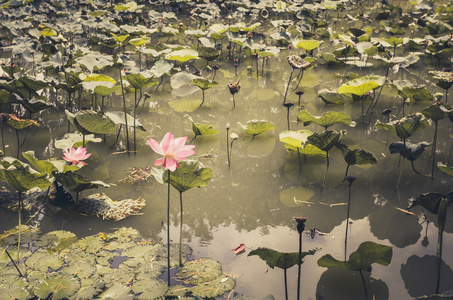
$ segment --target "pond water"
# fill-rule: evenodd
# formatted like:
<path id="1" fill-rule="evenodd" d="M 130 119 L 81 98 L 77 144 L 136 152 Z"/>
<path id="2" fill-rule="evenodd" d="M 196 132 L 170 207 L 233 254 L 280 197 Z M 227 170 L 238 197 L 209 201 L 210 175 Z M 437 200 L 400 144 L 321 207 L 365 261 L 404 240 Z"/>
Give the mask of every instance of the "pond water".
<path id="1" fill-rule="evenodd" d="M 427 223 L 420 208 L 414 208 L 415 217 L 395 209 L 406 209 L 409 198 L 428 192 L 448 193 L 452 187 L 452 178 L 436 169 L 434 179 L 413 173 L 409 160 L 403 161 L 398 155 L 389 153 L 388 146 L 400 138 L 374 127 L 376 120 L 387 121 L 381 114 L 382 109 L 392 108 L 391 121 L 402 118 L 401 99 L 390 86 L 384 86 L 378 105 L 362 121 L 362 103 L 346 100 L 344 105 L 325 105 L 317 95 L 321 89 L 336 90 L 347 81 L 335 74 L 385 75 L 387 67 L 375 60 L 373 66 L 361 68 L 350 66 L 331 68 L 321 65 L 305 72 L 298 90 L 304 91 L 301 105 L 317 117 L 328 111 L 343 111 L 356 121 L 355 128 L 339 123 L 329 128 L 338 131 L 345 129 L 348 133 L 341 141 L 353 148 L 361 148 L 372 153 L 377 159 L 376 165 L 350 166 L 348 174 L 357 177 L 351 188 L 350 224 L 346 250 L 345 235 L 348 194 L 348 183 L 342 183 L 347 166 L 339 149 L 329 151 L 330 161 L 324 189 L 322 183 L 326 168 L 326 158 L 308 158 L 302 162 L 300 175 L 297 155 L 288 152 L 279 138 L 279 133 L 287 129 L 287 110 L 282 103 L 291 69 L 285 58 L 291 54 L 302 54 L 303 50 L 293 48 L 265 61 L 263 74 L 260 59 L 258 80 L 255 61 L 238 51 L 239 64 L 237 70 L 225 55 L 214 62 L 220 67 L 214 80 L 220 84 L 205 91 L 205 102 L 199 109 L 189 109 L 182 104 L 201 100 L 202 94 L 198 88 L 183 90 L 173 89 L 168 75 L 157 92 L 154 87 L 145 89 L 151 96 L 143 107 L 139 106 L 138 119 L 147 131 L 137 131 L 137 154 L 129 157 L 123 153 L 125 136 L 120 136 L 121 142 L 112 149 L 116 135 L 107 136 L 107 143 L 88 143 L 87 150 L 94 155 L 79 173 L 91 179 L 116 184 L 107 189 L 99 189 L 115 200 L 142 197 L 147 201 L 142 214 L 114 222 L 48 207 L 40 226 L 42 232 L 58 229 L 71 230 L 80 237 L 101 232 L 111 232 L 114 228 L 129 226 L 138 229 L 145 238 L 161 242 L 166 242 L 166 211 L 167 187 L 150 178 L 145 182 L 132 184 L 120 182 L 132 168 L 152 166 L 157 156 L 147 144 L 148 137 L 160 141 L 166 133 L 193 138 L 191 124 L 183 117 L 187 112 L 196 123 L 208 124 L 219 130 L 221 134 L 197 137 L 190 143 L 196 145 L 194 158 L 213 170 L 213 176 L 208 186 L 184 192 L 184 226 L 183 241 L 193 247 L 193 257 L 211 257 L 221 262 L 224 271 L 236 278 L 235 291 L 259 300 L 270 293 L 277 299 L 284 299 L 283 270 L 271 269 L 258 256 L 246 257 L 249 252 L 260 247 L 268 247 L 281 252 L 298 252 L 298 238 L 295 217 L 307 217 L 307 229 L 316 228 L 320 233 L 312 238 L 303 234 L 303 250 L 318 249 L 314 256 L 307 256 L 302 267 L 302 299 L 351 299 L 364 297 L 359 273 L 319 267 L 316 261 L 326 253 L 343 260 L 365 240 L 394 247 L 390 266 L 373 265 L 369 287 L 378 299 L 406 299 L 435 293 L 437 234 L 437 216 L 426 211 Z M 31 129 L 21 151 L 34 150 L 38 158 L 62 157 L 61 151 L 53 146 L 54 139 L 61 139 L 67 131 L 67 120 L 63 108 L 61 92 L 59 109 L 50 109 L 32 116 L 44 126 Z M 429 71 L 440 69 L 436 60 L 423 56 L 416 64 L 389 75 L 389 80 L 408 80 L 415 84 L 425 84 L 432 93 L 445 91 L 436 86 Z M 447 216 L 440 292 L 453 290 L 453 254 L 453 216 L 451 207 Z M 447 163 L 450 154 L 452 123 L 448 119 L 439 121 L 439 128 L 436 161 Z M 293 79 L 286 100 L 297 104 L 289 110 L 291 131 L 305 129 L 322 133 L 323 128 L 315 124 L 304 126 L 296 120 L 300 109 Z M 252 138 L 240 130 L 238 124 L 254 119 L 274 122 L 276 129 Z M 176 243 L 179 239 L 179 193 L 171 189 L 171 238 Z M 17 214 L 0 209 L 1 229 L 5 230 L 17 225 Z M 429 160 L 431 151 L 430 146 L 414 164 L 423 175 L 431 172 Z M 432 142 L 434 127 L 430 126 L 407 140 L 413 143 Z M 297 266 L 288 270 L 289 299 L 296 299 Z M 231 149 L 231 167 L 227 162 L 227 125 L 228 121 L 231 125 L 229 132 L 239 134 Z M 405 116 L 420 111 L 432 103 L 411 101 L 404 109 Z M 5 131 L 8 156 L 15 156 L 16 150 L 14 131 Z M 236 107 L 232 109 L 232 98 L 226 85 L 239 79 L 243 88 L 235 95 Z M 107 100 L 107 110 L 122 110 L 121 96 L 117 94 Z M 192 73 L 197 66 L 209 80 L 213 73 L 202 68 L 205 61 L 184 64 Z M 334 46 L 327 38 L 314 53 L 333 52 Z M 363 20 L 348 21 L 331 28 L 352 27 L 363 28 Z M 266 23 L 253 31 L 265 36 L 276 30 Z M 242 243 L 246 245 L 246 252 L 237 256 L 232 249 Z M 118 79 L 116 68 L 108 67 L 101 72 Z M 157 34 L 150 37 L 153 44 L 168 39 Z M 129 93 L 127 97 L 131 110 L 135 94 Z M 451 63 L 445 58 L 441 66 L 450 67 Z M 378 31 L 378 23 L 365 23 Z M 179 100 L 180 106 L 168 103 Z M 90 190 L 81 194 L 86 196 L 94 191 Z M 91 97 L 87 94 L 83 96 L 88 102 Z M 179 43 L 175 37 L 168 42 Z M 246 69 L 252 65 L 253 74 Z M 222 52 L 228 43 L 224 40 Z"/>

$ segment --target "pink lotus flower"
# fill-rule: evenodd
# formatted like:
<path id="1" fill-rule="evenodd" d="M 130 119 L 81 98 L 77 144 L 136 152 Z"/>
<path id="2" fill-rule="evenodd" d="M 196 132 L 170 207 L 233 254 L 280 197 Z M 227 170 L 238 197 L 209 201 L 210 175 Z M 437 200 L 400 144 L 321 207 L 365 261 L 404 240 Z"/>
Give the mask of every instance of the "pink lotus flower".
<path id="1" fill-rule="evenodd" d="M 168 132 L 162 140 L 160 144 L 156 141 L 150 138 L 148 142 L 151 148 L 157 153 L 163 156 L 162 158 L 156 160 L 154 164 L 156 166 L 163 165 L 163 168 L 167 168 L 172 172 L 176 170 L 179 165 L 178 161 L 184 160 L 187 157 L 197 152 L 192 150 L 196 145 L 184 145 L 188 137 L 182 137 L 174 138 L 171 132 Z"/>
<path id="2" fill-rule="evenodd" d="M 78 165 L 76 164 L 81 163 L 86 166 L 86 163 L 82 161 L 84 160 L 91 156 L 91 153 L 87 154 L 86 152 L 86 148 L 82 147 L 78 147 L 77 149 L 71 147 L 63 150 L 63 159 L 67 161 L 72 163 L 74 165 Z"/>

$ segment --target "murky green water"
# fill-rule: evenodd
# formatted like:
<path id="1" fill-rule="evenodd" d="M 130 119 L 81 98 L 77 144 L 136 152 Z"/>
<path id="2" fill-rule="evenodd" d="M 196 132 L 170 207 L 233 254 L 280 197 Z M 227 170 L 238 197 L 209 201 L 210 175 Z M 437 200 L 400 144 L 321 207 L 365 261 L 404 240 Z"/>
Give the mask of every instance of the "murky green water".
<path id="1" fill-rule="evenodd" d="M 297 156 L 286 151 L 278 136 L 281 131 L 287 130 L 286 109 L 281 104 L 291 70 L 285 58 L 293 51 L 283 50 L 278 58 L 271 58 L 265 65 L 264 76 L 256 80 L 247 71 L 249 58 L 242 58 L 236 75 L 231 63 L 222 60 L 215 79 L 220 85 L 205 91 L 206 100 L 202 107 L 189 113 L 195 122 L 211 125 L 220 131 L 219 135 L 198 137 L 191 143 L 196 145 L 196 158 L 215 172 L 208 187 L 184 192 L 184 242 L 194 248 L 194 257 L 211 257 L 221 262 L 225 272 L 236 276 L 236 291 L 258 299 L 270 294 L 281 300 L 284 295 L 283 270 L 270 269 L 257 257 L 247 257 L 247 253 L 259 247 L 267 247 L 283 252 L 297 252 L 298 236 L 294 217 L 308 217 L 307 229 L 315 228 L 326 234 L 303 238 L 303 250 L 320 249 L 315 255 L 306 257 L 302 270 L 302 299 L 322 299 L 316 294 L 325 293 L 325 299 L 357 299 L 363 297 L 360 275 L 317 267 L 317 260 L 326 253 L 343 260 L 345 256 L 344 239 L 348 193 L 347 183 L 341 185 L 346 167 L 341 151 L 332 149 L 325 189 L 320 189 L 325 170 L 325 159 L 308 159 L 303 162 L 300 180 Z M 319 67 L 306 72 L 301 85 L 303 106 L 316 116 L 328 111 L 345 111 L 358 123 L 354 129 L 343 125 L 334 125 L 333 130 L 347 129 L 347 135 L 342 141 L 373 153 L 379 163 L 363 169 L 352 165 L 348 174 L 358 177 L 352 188 L 350 229 L 346 251 L 348 255 L 366 240 L 393 246 L 393 257 L 390 266 L 373 265 L 371 276 L 378 292 L 376 299 L 408 299 L 435 291 L 435 272 L 427 271 L 432 264 L 426 255 L 435 256 L 437 244 L 436 216 L 427 213 L 429 223 L 423 223 L 423 215 L 418 208 L 413 210 L 418 216 L 406 215 L 394 207 L 406 209 L 408 198 L 427 192 L 449 193 L 453 180 L 436 169 L 434 181 L 413 172 L 409 162 L 389 153 L 388 144 L 399 140 L 385 131 L 375 131 L 374 126 L 376 119 L 385 120 L 380 113 L 384 108 L 392 108 L 395 115 L 402 101 L 389 87 L 384 87 L 379 104 L 362 124 L 360 102 L 328 107 L 316 96 L 320 89 L 337 89 L 345 80 L 337 78 L 333 73 L 386 74 L 384 65 L 368 68 L 349 67 L 338 69 Z M 117 185 L 103 191 L 115 200 L 143 196 L 147 204 L 141 215 L 114 222 L 79 215 L 49 207 L 40 228 L 44 232 L 57 229 L 70 230 L 81 236 L 107 231 L 124 226 L 135 227 L 145 237 L 158 241 L 165 241 L 167 187 L 150 178 L 147 183 L 131 184 L 120 183 L 132 166 L 152 166 L 157 156 L 146 143 L 149 137 L 159 140 L 170 130 L 175 136 L 193 136 L 190 124 L 183 117 L 185 113 L 173 110 L 168 103 L 177 100 L 201 100 L 200 90 L 180 98 L 174 95 L 166 78 L 163 91 L 153 93 L 138 117 L 147 131 L 137 133 L 137 156 L 128 157 L 102 144 L 87 144 L 88 151 L 93 153 L 93 157 L 104 162 L 95 169 L 89 165 L 79 172 L 89 177 Z M 53 141 L 62 137 L 67 131 L 65 115 L 61 109 L 39 114 L 39 121 L 47 126 L 32 130 L 20 151 L 34 150 L 39 158 L 61 157 L 61 150 L 53 148 Z M 441 291 L 453 290 L 453 255 L 453 218 L 449 215 L 445 235 Z M 389 75 L 389 79 L 404 79 L 427 84 L 434 93 L 441 89 L 426 81 L 432 77 L 427 72 L 438 68 L 431 60 L 423 59 L 408 71 L 404 70 Z M 252 139 L 239 129 L 237 122 L 245 123 L 253 119 L 263 119 L 273 122 L 277 129 Z M 447 119 L 440 123 L 436 161 L 447 162 L 449 157 L 452 125 Z M 172 189 L 171 200 L 171 237 L 176 243 L 179 239 L 179 194 Z M 317 125 L 304 126 L 296 122 L 298 110 L 297 105 L 290 109 L 291 130 L 305 129 L 321 132 L 322 128 Z M 227 134 L 225 126 L 228 121 L 231 125 L 231 131 L 239 135 L 231 150 L 231 167 L 227 163 Z M 236 96 L 236 108 L 232 110 L 232 99 L 226 84 L 239 78 L 243 88 Z M 17 214 L 0 210 L 3 230 L 17 225 Z M 288 272 L 290 298 L 296 298 L 297 270 L 296 266 Z M 430 173 L 429 148 L 415 164 L 422 173 Z M 409 138 L 414 143 L 432 140 L 433 126 Z M 405 109 L 405 115 L 417 112 L 431 104 L 411 102 Z M 15 156 L 14 133 L 8 132 L 5 138 L 8 142 L 7 155 Z M 236 255 L 230 250 L 244 242 L 248 246 L 245 254 Z M 120 110 L 120 97 L 116 95 L 109 103 L 111 109 Z M 297 103 L 294 80 L 291 85 L 288 100 Z M 307 192 L 304 188 L 314 192 L 314 196 L 304 201 L 300 201 Z M 331 47 L 327 39 L 319 51 L 327 51 Z M 402 167 L 401 180 L 397 188 L 400 163 Z M 114 136 L 107 138 L 107 145 L 113 144 Z M 342 290 L 351 292 L 343 297 Z M 127 97 L 133 101 L 133 93 Z M 423 279 L 427 273 L 431 279 Z"/>

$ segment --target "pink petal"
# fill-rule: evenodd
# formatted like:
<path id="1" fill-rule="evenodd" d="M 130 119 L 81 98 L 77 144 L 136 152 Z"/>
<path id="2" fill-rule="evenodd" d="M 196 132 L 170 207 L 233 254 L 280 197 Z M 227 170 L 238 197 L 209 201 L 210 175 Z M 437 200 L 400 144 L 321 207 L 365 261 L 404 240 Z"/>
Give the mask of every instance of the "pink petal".
<path id="1" fill-rule="evenodd" d="M 177 161 L 172 157 L 166 157 L 165 163 L 164 163 L 163 167 L 168 167 L 169 170 L 173 172 L 174 171 L 175 171 L 178 166 L 179 168 L 179 165 Z"/>
<path id="2" fill-rule="evenodd" d="M 174 148 L 174 140 L 173 136 L 171 132 L 168 132 L 164 137 L 162 140 L 160 145 L 164 153 L 167 154 L 172 152 Z"/>
<path id="3" fill-rule="evenodd" d="M 158 142 L 151 138 L 149 138 L 148 142 L 153 151 L 154 151 L 159 154 L 162 155 L 164 155 L 164 151 L 163 153 L 161 146 Z"/>
<path id="4" fill-rule="evenodd" d="M 154 163 L 155 166 L 159 166 L 164 164 L 165 160 L 165 158 L 159 158 L 161 159 L 157 159 Z"/>
<path id="5" fill-rule="evenodd" d="M 179 151 L 183 149 L 185 145 L 186 140 L 187 142 L 188 137 L 177 137 L 179 138 L 175 138 L 174 142 L 175 146 L 175 152 Z"/>
<path id="6" fill-rule="evenodd" d="M 173 155 L 174 159 L 178 160 L 179 161 L 185 159 L 187 157 L 196 153 L 195 151 L 188 149 L 189 150 L 185 150 L 179 151 Z"/>

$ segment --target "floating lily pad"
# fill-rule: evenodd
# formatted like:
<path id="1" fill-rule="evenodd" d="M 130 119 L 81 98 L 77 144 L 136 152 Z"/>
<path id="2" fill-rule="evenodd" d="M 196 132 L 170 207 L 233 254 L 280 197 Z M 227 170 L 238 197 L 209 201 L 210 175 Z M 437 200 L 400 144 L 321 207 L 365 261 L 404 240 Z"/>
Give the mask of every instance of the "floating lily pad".
<path id="1" fill-rule="evenodd" d="M 132 291 L 136 294 L 140 294 L 137 299 L 158 299 L 163 297 L 166 293 L 168 289 L 167 283 L 161 280 L 156 279 L 152 278 L 147 278 L 149 279 L 144 279 L 135 281 L 132 287 Z"/>
<path id="2" fill-rule="evenodd" d="M 288 189 L 284 190 L 280 192 L 280 200 L 285 206 L 290 207 L 298 207 L 304 205 L 309 205 L 314 203 L 308 201 L 315 195 L 314 191 L 308 188 L 300 186 L 296 187 L 292 187 Z"/>
<path id="3" fill-rule="evenodd" d="M 7 287 L 2 284 L 1 286 L 0 284 L 0 298 L 2 299 L 6 299 L 10 298 L 18 300 L 24 300 L 29 298 L 29 293 L 25 288 L 21 287 L 13 286 Z"/>
<path id="4" fill-rule="evenodd" d="M 182 99 L 174 101 L 168 103 L 173 110 L 177 112 L 192 112 L 199 108 L 202 102 L 202 100 L 198 99 Z"/>
<path id="5" fill-rule="evenodd" d="M 210 259 L 204 258 L 188 262 L 181 268 L 179 273 L 176 275 L 186 284 L 198 285 L 212 281 L 222 275 L 222 269 L 221 264 L 217 261 Z"/>
<path id="6" fill-rule="evenodd" d="M 78 239 L 74 233 L 67 231 L 62 230 L 58 231 L 54 231 L 44 234 L 39 240 L 34 243 L 34 246 L 45 248 L 50 253 L 60 252 L 64 248 L 68 247 Z"/>
<path id="7" fill-rule="evenodd" d="M 48 272 L 49 268 L 50 268 L 55 271 L 59 269 L 64 263 L 63 259 L 62 261 L 58 256 L 49 253 L 36 251 L 36 252 L 31 255 L 31 256 L 27 258 L 26 263 L 27 266 L 37 271 L 44 272 Z"/>

